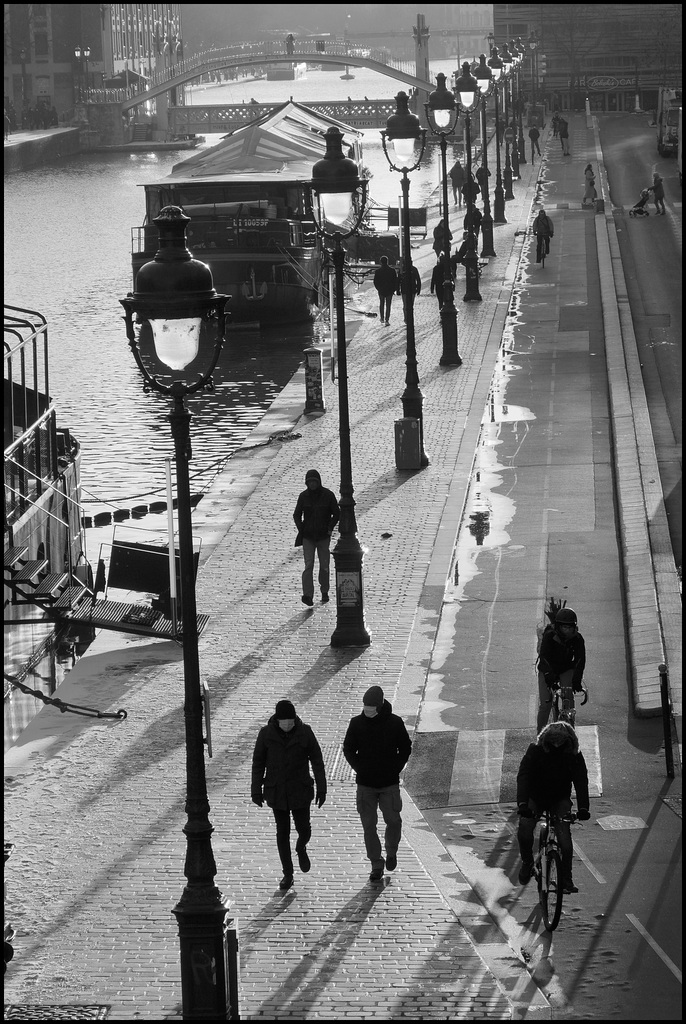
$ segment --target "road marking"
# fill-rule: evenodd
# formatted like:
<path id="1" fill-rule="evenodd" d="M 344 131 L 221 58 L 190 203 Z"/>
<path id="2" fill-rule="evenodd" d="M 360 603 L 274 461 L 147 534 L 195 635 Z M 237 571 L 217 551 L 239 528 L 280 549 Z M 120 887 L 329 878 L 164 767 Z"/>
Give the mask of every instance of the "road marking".
<path id="1" fill-rule="evenodd" d="M 633 914 L 626 914 L 628 919 L 674 975 L 681 985 L 682 979 L 682 972 L 673 962 L 644 928 Z"/>

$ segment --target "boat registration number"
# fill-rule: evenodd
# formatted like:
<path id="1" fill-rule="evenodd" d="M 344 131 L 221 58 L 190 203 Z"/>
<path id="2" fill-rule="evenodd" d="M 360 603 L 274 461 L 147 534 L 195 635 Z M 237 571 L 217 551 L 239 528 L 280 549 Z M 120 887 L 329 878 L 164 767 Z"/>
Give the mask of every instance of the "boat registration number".
<path id="1" fill-rule="evenodd" d="M 265 226 L 269 223 L 267 219 L 259 218 L 234 218 L 234 224 L 241 227 L 256 227 Z"/>

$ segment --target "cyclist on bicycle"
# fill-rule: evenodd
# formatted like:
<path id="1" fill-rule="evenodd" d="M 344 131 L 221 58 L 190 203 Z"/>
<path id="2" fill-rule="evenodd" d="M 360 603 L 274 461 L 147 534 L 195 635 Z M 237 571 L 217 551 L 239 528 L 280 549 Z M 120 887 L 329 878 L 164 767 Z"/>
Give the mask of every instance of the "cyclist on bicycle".
<path id="1" fill-rule="evenodd" d="M 517 836 L 522 863 L 518 878 L 521 885 L 526 885 L 532 876 L 534 867 L 533 844 L 536 823 L 544 810 L 548 809 L 558 815 L 557 831 L 562 861 L 563 891 L 567 893 L 578 892 L 572 877 L 573 846 L 570 823 L 561 819 L 572 810 L 571 795 L 572 784 L 575 790 L 579 820 L 590 819 L 588 773 L 584 757 L 580 750 L 577 736 L 570 724 L 560 721 L 546 726 L 537 737 L 536 743 L 530 745 L 521 762 L 517 777 L 517 803 L 520 817 Z"/>
<path id="2" fill-rule="evenodd" d="M 584 639 L 578 629 L 576 613 L 570 608 L 562 607 L 556 612 L 553 624 L 547 627 L 543 633 L 537 664 L 539 692 L 539 705 L 537 719 L 537 731 L 540 732 L 548 722 L 551 709 L 551 688 L 559 686 L 571 686 L 575 692 L 583 692 L 583 676 L 586 660 Z"/>
<path id="3" fill-rule="evenodd" d="M 552 221 L 547 215 L 544 210 L 540 210 L 533 223 L 533 232 L 537 239 L 537 249 L 536 262 L 540 264 L 544 251 L 547 256 L 550 251 L 550 240 L 554 234 L 554 226 Z"/>

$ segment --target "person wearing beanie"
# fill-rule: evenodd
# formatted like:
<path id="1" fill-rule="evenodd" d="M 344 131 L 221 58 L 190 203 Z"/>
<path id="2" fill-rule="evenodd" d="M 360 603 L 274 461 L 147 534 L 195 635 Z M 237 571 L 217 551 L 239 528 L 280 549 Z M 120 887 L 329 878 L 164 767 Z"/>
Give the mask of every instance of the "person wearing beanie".
<path id="1" fill-rule="evenodd" d="M 307 850 L 311 835 L 310 806 L 314 797 L 318 808 L 322 807 L 326 799 L 327 785 L 321 748 L 311 727 L 303 722 L 297 714 L 294 705 L 289 700 L 280 700 L 266 726 L 260 729 L 253 752 L 252 767 L 251 801 L 261 808 L 265 801 L 272 810 L 276 825 L 276 841 L 283 872 L 279 887 L 283 891 L 291 889 L 294 870 L 290 843 L 291 815 L 297 833 L 296 852 L 300 869 L 305 873 L 309 872 L 311 863 Z M 310 776 L 310 765 L 315 779 Z"/>
<path id="2" fill-rule="evenodd" d="M 538 735 L 536 743 L 530 744 L 520 764 L 517 779 L 517 799 L 519 822 L 517 838 L 522 861 L 519 877 L 520 884 L 526 885 L 532 876 L 534 867 L 533 848 L 535 825 L 545 809 L 553 810 L 560 818 L 569 814 L 572 808 L 571 796 L 572 784 L 575 790 L 579 820 L 588 820 L 590 816 L 589 782 L 585 759 L 579 748 L 578 738 L 572 726 L 566 722 L 558 721 L 546 726 Z M 565 894 L 577 892 L 572 875 L 573 847 L 570 824 L 561 819 L 557 828 L 562 860 L 563 886 Z"/>
<path id="3" fill-rule="evenodd" d="M 306 489 L 299 494 L 293 516 L 298 531 L 294 546 L 302 546 L 305 566 L 302 575 L 302 602 L 310 607 L 314 604 L 314 571 L 315 553 L 319 561 L 319 580 L 322 602 L 329 602 L 330 577 L 329 573 L 330 557 L 329 545 L 333 531 L 339 520 L 340 514 L 337 500 L 332 491 L 322 486 L 321 476 L 316 469 L 309 469 L 305 476 Z"/>
<path id="4" fill-rule="evenodd" d="M 367 856 L 371 864 L 370 880 L 376 882 L 383 880 L 384 870 L 393 871 L 397 865 L 397 852 L 401 836 L 402 824 L 401 814 L 400 775 L 410 756 L 412 745 L 402 718 L 392 713 L 392 705 L 385 699 L 381 686 L 373 685 L 364 693 L 362 714 L 351 718 L 343 743 L 343 754 L 356 773 L 357 792 L 356 802 L 362 825 Z M 378 813 L 380 809 L 386 826 L 384 841 L 386 857 L 382 856 L 381 844 L 377 831 Z"/>

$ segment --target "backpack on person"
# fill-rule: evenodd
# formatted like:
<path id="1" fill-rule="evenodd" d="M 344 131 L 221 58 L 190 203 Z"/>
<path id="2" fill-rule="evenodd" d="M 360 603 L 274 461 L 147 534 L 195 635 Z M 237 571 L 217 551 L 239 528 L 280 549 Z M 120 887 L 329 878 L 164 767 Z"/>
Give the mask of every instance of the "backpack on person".
<path id="1" fill-rule="evenodd" d="M 540 660 L 540 652 L 543 638 L 555 632 L 555 618 L 560 609 L 566 606 L 566 600 L 559 599 L 551 597 L 545 610 L 545 614 L 548 621 L 547 623 L 539 623 L 536 628 L 537 634 L 537 641 L 535 667 L 537 671 L 542 671 L 548 683 L 548 676 L 551 675 L 551 682 L 555 681 L 554 674 L 547 672 Z"/>

